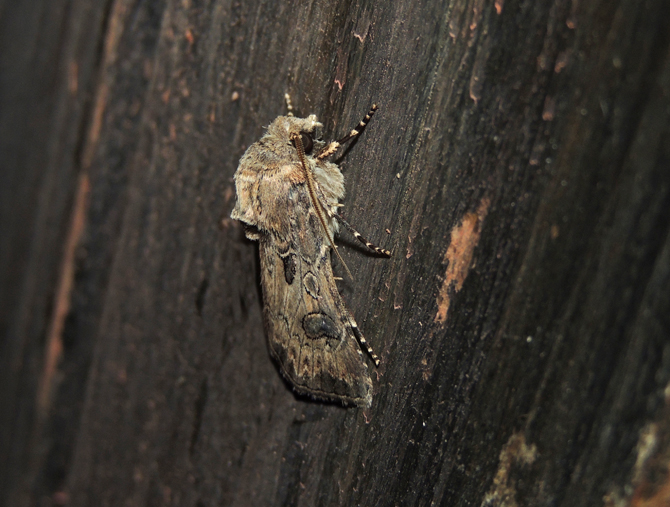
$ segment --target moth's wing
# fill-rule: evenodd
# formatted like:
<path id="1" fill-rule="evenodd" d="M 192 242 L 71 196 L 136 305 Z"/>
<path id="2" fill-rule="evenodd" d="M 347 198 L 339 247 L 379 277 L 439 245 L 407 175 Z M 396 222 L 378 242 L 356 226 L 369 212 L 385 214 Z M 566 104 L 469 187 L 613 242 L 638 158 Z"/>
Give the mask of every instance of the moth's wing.
<path id="1" fill-rule="evenodd" d="M 291 220 L 291 233 L 285 237 L 269 233 L 260 239 L 261 276 L 264 298 L 264 314 L 271 354 L 278 362 L 283 375 L 289 380 L 297 392 L 321 399 L 337 400 L 349 404 L 370 407 L 372 396 L 372 383 L 353 328 L 355 324 L 344 305 L 333 278 L 330 256 L 330 248 L 304 186 L 295 186 L 288 194 L 287 213 Z"/>
<path id="2" fill-rule="evenodd" d="M 260 231 L 247 236 L 254 240 L 259 239 L 259 233 L 274 232 L 286 238 L 290 232 L 290 216 L 287 212 L 287 198 L 294 187 L 302 185 L 305 181 L 305 174 L 301 165 L 287 157 L 287 153 L 276 153 L 278 147 L 286 148 L 281 141 L 267 134 L 258 142 L 251 145 L 243 156 L 234 176 L 236 189 L 236 202 L 230 216 Z M 291 153 L 295 152 L 295 148 L 290 147 Z"/>

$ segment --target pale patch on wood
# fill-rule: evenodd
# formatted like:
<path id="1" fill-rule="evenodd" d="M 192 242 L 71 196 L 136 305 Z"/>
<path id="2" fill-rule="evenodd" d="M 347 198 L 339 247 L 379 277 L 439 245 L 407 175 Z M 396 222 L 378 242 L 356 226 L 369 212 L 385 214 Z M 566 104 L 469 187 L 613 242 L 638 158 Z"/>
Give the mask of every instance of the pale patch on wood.
<path id="1" fill-rule="evenodd" d="M 670 413 L 670 383 L 665 387 L 665 405 L 655 420 L 646 424 L 640 431 L 636 448 L 636 460 L 633 467 L 630 480 L 624 483 L 611 486 L 608 492 L 603 498 L 603 506 L 608 507 L 653 507 L 670 505 L 670 430 L 668 424 Z"/>
<path id="2" fill-rule="evenodd" d="M 451 301 L 450 293 L 456 293 L 460 291 L 471 267 L 475 248 L 479 241 L 483 221 L 487 214 L 490 203 L 489 198 L 483 198 L 476 212 L 471 212 L 466 214 L 459 225 L 452 230 L 450 244 L 444 256 L 443 264 L 447 264 L 444 281 L 437 297 L 438 310 L 434 320 L 438 324 L 446 321 Z"/>
<path id="3" fill-rule="evenodd" d="M 491 488 L 484 498 L 481 506 L 517 507 L 516 496 L 516 488 L 514 483 L 510 478 L 510 474 L 514 465 L 529 465 L 533 463 L 537 457 L 537 449 L 534 444 L 528 445 L 525 440 L 525 436 L 519 432 L 511 435 L 507 442 L 503 447 L 499 456 L 499 466 L 493 481 Z"/>

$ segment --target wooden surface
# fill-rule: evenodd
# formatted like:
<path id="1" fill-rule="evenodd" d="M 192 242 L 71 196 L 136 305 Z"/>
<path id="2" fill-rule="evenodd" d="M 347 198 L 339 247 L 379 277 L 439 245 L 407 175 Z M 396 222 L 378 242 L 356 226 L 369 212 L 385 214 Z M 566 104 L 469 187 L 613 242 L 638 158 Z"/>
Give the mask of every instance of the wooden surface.
<path id="1" fill-rule="evenodd" d="M 670 4 L 662 0 L 606 2 L 402 2 L 299 2 L 8 0 L 0 2 L 0 230 L 0 503 L 9 506 L 48 505 L 496 505 L 667 505 L 669 500 L 670 404 Z M 368 256 L 344 237 L 340 251 L 356 278 L 341 284 L 342 296 L 383 363 L 373 374 L 374 396 L 371 410 L 347 409 L 295 397 L 269 358 L 262 325 L 257 250 L 229 215 L 235 200 L 232 176 L 243 152 L 284 109 L 283 93 L 290 92 L 298 113 L 319 115 L 329 139 L 345 134 L 375 101 L 381 109 L 341 162 L 348 182 L 343 215 L 370 240 L 395 252 L 390 261 Z"/>

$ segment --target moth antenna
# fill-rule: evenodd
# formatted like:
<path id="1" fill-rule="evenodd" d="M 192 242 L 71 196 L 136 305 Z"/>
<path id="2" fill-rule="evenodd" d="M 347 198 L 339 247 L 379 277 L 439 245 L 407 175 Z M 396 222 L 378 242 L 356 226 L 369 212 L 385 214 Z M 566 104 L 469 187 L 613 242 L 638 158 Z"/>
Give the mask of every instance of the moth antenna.
<path id="1" fill-rule="evenodd" d="M 368 248 L 376 253 L 388 258 L 392 257 L 391 256 L 391 252 L 385 249 L 378 247 L 370 242 L 366 239 L 359 233 L 343 218 L 339 215 L 335 215 L 336 219 L 358 240 Z"/>
<path id="2" fill-rule="evenodd" d="M 315 189 L 315 184 L 311 173 L 306 164 L 304 149 L 300 135 L 292 133 L 291 138 L 295 145 L 306 176 L 307 185 L 311 200 L 317 215 L 330 244 L 338 258 L 344 267 L 351 280 L 353 280 L 353 276 L 348 267 L 340 255 L 335 244 L 330 234 L 323 215 L 320 201 L 317 199 Z"/>
<path id="3" fill-rule="evenodd" d="M 286 92 L 284 97 L 286 102 L 287 108 L 288 111 L 287 116 L 291 117 L 295 116 L 293 114 L 293 107 L 291 101 L 290 94 Z"/>
<path id="4" fill-rule="evenodd" d="M 334 141 L 325 146 L 321 152 L 315 157 L 319 160 L 321 160 L 333 154 L 345 143 L 357 136 L 361 134 L 378 108 L 377 104 L 373 104 L 363 120 L 360 121 L 357 126 L 353 129 L 345 136 L 338 141 Z"/>

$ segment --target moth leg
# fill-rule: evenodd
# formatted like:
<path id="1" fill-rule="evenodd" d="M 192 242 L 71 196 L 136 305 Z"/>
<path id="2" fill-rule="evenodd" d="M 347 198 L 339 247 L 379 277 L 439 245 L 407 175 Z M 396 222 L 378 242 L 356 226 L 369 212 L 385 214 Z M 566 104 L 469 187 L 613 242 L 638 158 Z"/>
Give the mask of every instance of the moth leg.
<path id="1" fill-rule="evenodd" d="M 345 136 L 341 139 L 336 142 L 341 145 L 355 137 L 361 134 L 378 108 L 377 104 L 373 104 L 363 120 L 360 121 L 356 128 L 351 130 L 350 133 Z"/>
<path id="2" fill-rule="evenodd" d="M 367 342 L 360 331 L 356 323 L 351 318 L 350 321 L 351 329 L 362 347 L 365 347 L 369 355 L 370 355 L 376 366 L 379 366 L 380 360 L 378 356 L 374 352 L 371 347 Z"/>
<path id="3" fill-rule="evenodd" d="M 336 152 L 340 147 L 340 146 L 357 136 L 361 134 L 378 108 L 376 104 L 373 104 L 363 120 L 360 121 L 358 125 L 345 136 L 338 141 L 334 141 L 325 146 L 320 153 L 315 157 L 319 160 L 322 160 Z"/>
<path id="4" fill-rule="evenodd" d="M 366 239 L 347 222 L 339 215 L 334 215 L 334 216 L 352 235 L 369 249 L 385 257 L 390 258 L 391 254 L 388 250 L 378 247 L 370 242 Z"/>
<path id="5" fill-rule="evenodd" d="M 366 239 L 341 216 L 330 211 L 330 209 L 319 202 L 320 205 L 330 219 L 336 218 L 352 235 L 369 249 L 376 253 L 388 258 L 392 256 L 390 251 L 379 247 L 370 242 Z M 341 207 L 344 205 L 337 203 L 335 207 Z"/>

